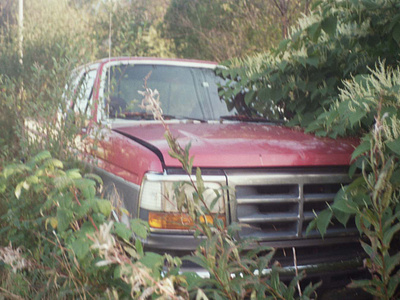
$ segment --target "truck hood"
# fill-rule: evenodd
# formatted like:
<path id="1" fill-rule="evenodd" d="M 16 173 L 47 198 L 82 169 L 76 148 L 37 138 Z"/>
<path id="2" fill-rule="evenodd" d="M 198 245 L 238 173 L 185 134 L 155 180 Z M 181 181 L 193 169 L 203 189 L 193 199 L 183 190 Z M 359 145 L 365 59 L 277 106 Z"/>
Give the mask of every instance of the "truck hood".
<path id="1" fill-rule="evenodd" d="M 170 131 L 183 148 L 191 142 L 190 155 L 194 157 L 194 166 L 205 168 L 239 168 L 319 166 L 333 166 L 348 165 L 356 142 L 355 140 L 340 139 L 318 138 L 311 134 L 307 134 L 300 130 L 260 123 L 243 123 L 234 122 L 230 123 L 203 123 L 199 124 L 187 123 L 169 124 Z M 165 130 L 162 125 L 153 123 L 147 124 L 142 123 L 131 126 L 120 127 L 114 130 L 141 143 L 156 152 L 166 167 L 182 167 L 176 159 L 171 158 L 168 153 L 169 149 L 167 142 L 164 136 Z"/>

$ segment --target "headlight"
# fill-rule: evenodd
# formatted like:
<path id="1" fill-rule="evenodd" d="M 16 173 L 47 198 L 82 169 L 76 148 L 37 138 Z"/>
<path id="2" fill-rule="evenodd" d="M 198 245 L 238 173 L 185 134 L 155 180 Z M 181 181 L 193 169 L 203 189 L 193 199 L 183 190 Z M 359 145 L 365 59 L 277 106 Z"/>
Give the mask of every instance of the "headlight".
<path id="1" fill-rule="evenodd" d="M 188 201 L 193 201 L 193 196 L 195 189 L 190 184 L 178 184 L 181 182 L 188 182 L 188 177 L 183 175 L 165 175 L 147 174 L 144 179 L 142 184 L 140 196 L 140 210 L 148 211 L 147 216 L 150 227 L 158 229 L 182 229 L 186 230 L 193 226 L 193 221 L 187 213 L 179 213 L 175 190 L 179 186 L 181 192 L 185 194 Z M 225 183 L 225 178 L 222 176 L 203 176 L 205 190 L 202 196 L 211 213 L 203 217 L 203 221 L 212 222 L 215 215 L 216 215 L 225 222 L 225 205 L 226 197 L 225 192 L 222 187 Z M 195 176 L 191 178 L 195 181 Z"/>

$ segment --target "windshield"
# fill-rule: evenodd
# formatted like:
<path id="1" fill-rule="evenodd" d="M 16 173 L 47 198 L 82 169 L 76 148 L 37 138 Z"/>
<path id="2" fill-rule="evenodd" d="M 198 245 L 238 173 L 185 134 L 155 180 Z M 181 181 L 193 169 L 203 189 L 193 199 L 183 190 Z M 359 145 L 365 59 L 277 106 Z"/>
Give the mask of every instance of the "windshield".
<path id="1" fill-rule="evenodd" d="M 223 84 L 223 79 L 215 75 L 214 70 L 205 68 L 201 68 L 159 65 L 122 65 L 111 67 L 107 76 L 106 92 L 108 104 L 108 113 L 111 118 L 135 116 L 147 114 L 140 106 L 143 97 L 137 91 L 144 91 L 144 78 L 150 74 L 147 83 L 147 87 L 153 90 L 158 90 L 163 114 L 177 118 L 186 118 L 202 120 L 217 120 L 222 116 L 235 114 L 236 110 L 229 111 L 224 101 L 219 98 L 218 91 L 218 84 Z"/>

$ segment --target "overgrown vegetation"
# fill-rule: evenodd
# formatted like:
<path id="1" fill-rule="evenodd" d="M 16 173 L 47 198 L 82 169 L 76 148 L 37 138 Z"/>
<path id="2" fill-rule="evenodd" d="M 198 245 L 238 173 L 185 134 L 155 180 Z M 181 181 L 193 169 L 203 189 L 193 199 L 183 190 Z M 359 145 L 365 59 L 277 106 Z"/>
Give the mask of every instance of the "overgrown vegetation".
<path id="1" fill-rule="evenodd" d="M 339 220 L 345 226 L 351 216 L 355 216 L 356 224 L 362 238 L 361 244 L 368 258 L 364 261 L 371 274 L 371 279 L 355 281 L 350 285 L 354 287 L 361 287 L 371 294 L 381 299 L 397 299 L 400 295 L 398 289 L 400 282 L 400 254 L 399 250 L 400 212 L 400 169 L 399 165 L 400 151 L 400 120 L 399 116 L 400 102 L 400 70 L 388 68 L 381 62 L 368 76 L 360 76 L 350 81 L 345 83 L 346 88 L 342 91 L 337 102 L 332 105 L 329 111 L 319 117 L 318 123 L 330 132 L 338 131 L 342 132 L 353 132 L 362 125 L 370 130 L 361 137 L 361 143 L 355 150 L 353 154 L 354 161 L 351 172 L 353 176 L 355 172 L 359 173 L 351 184 L 347 186 L 336 196 L 334 204 L 310 225 L 317 228 L 323 236 L 329 223 L 333 217 Z"/>
<path id="2" fill-rule="evenodd" d="M 65 100 L 61 95 L 69 93 L 65 88 L 72 69 L 77 63 L 94 58 L 90 54 L 90 39 L 86 36 L 87 24 L 80 18 L 79 14 L 63 2 L 45 1 L 40 2 L 32 1 L 26 3 L 25 10 L 32 12 L 24 17 L 24 55 L 22 63 L 19 56 L 18 29 L 16 24 L 12 22 L 8 24 L 1 37 L 2 43 L 0 49 L 0 70 L 1 103 L 0 120 L 2 127 L 8 130 L 0 132 L 0 146 L 5 150 L 0 153 L 0 166 L 3 161 L 10 161 L 14 158 L 26 158 L 37 153 L 46 147 L 61 159 L 65 159 L 68 155 L 68 143 L 72 140 L 77 128 L 59 122 L 58 113 L 66 113 Z M 33 140 L 26 130 L 27 125 L 32 124 L 31 120 L 49 125 L 34 129 L 40 138 Z M 5 16 L 13 16 L 12 9 L 15 5 L 9 5 L 10 12 Z M 69 21 L 71 17 L 77 20 L 73 24 Z"/>
<path id="3" fill-rule="evenodd" d="M 128 240 L 133 235 L 144 239 L 148 231 L 146 225 L 133 219 L 129 228 L 111 218 L 111 210 L 125 212 L 99 196 L 100 179 L 90 174 L 84 175 L 77 169 L 65 169 L 63 161 L 73 157 L 72 142 L 80 127 L 60 121 L 58 113 L 67 113 L 63 96 L 70 71 L 77 64 L 108 55 L 111 19 L 111 55 L 176 56 L 190 55 L 198 58 L 223 59 L 233 56 L 240 56 L 273 46 L 282 32 L 276 31 L 269 36 L 267 30 L 274 30 L 274 19 L 262 18 L 249 19 L 239 7 L 247 6 L 249 15 L 261 16 L 260 6 L 271 2 L 217 1 L 213 4 L 205 3 L 192 19 L 194 6 L 189 6 L 187 16 L 183 15 L 181 21 L 192 20 L 185 32 L 165 32 L 174 21 L 174 6 L 169 9 L 170 22 L 162 31 L 161 24 L 168 7 L 169 1 L 120 1 L 116 6 L 90 1 L 26 1 L 26 14 L 24 34 L 24 62 L 19 64 L 16 19 L 14 14 L 16 2 L 2 6 L 0 49 L 0 127 L 5 130 L 0 131 L 0 223 L 1 295 L 10 298 L 99 298 L 114 299 L 134 297 L 239 299 L 243 298 L 262 299 L 267 295 L 275 299 L 307 298 L 314 294 L 315 285 L 300 291 L 296 286 L 303 275 L 295 277 L 288 286 L 281 283 L 276 268 L 267 276 L 253 276 L 254 272 L 269 264 L 274 251 L 263 249 L 246 253 L 242 251 L 247 244 L 231 239 L 236 225 L 225 228 L 217 217 L 211 222 L 204 222 L 207 209 L 202 203 L 203 184 L 199 170 L 195 184 L 194 204 L 185 199 L 179 208 L 197 222 L 197 233 L 208 237 L 190 259 L 210 271 L 210 279 L 202 279 L 193 274 L 179 275 L 180 259 L 143 252 L 140 239 Z M 365 263 L 372 277 L 353 282 L 351 286 L 364 288 L 367 292 L 381 299 L 395 299 L 399 297 L 400 259 L 398 239 L 400 211 L 400 122 L 400 72 L 398 68 L 400 39 L 400 1 L 386 0 L 332 1 L 314 3 L 311 15 L 302 19 L 279 45 L 269 52 L 228 62 L 231 69 L 221 72 L 232 81 L 223 94 L 230 106 L 240 93 L 248 106 L 254 109 L 256 114 L 269 118 L 283 118 L 321 136 L 360 136 L 361 144 L 354 152 L 351 173 L 355 180 L 337 195 L 334 204 L 312 223 L 323 235 L 332 217 L 345 224 L 354 215 L 361 237 L 361 244 L 367 256 Z M 186 172 L 192 174 L 188 149 L 182 149 L 169 134 L 168 138 L 173 156 L 180 159 Z M 49 125 L 35 129 L 39 138 L 31 139 L 25 130 L 30 117 Z M 211 4 L 213 14 L 230 17 L 209 19 L 208 8 Z M 176 7 L 183 4 L 179 1 L 171 1 Z M 204 42 L 216 37 L 209 46 Z M 46 148 L 52 152 L 39 152 Z"/>
<path id="4" fill-rule="evenodd" d="M 372 278 L 353 282 L 350 287 L 360 287 L 380 299 L 398 299 L 400 255 L 398 251 L 400 178 L 399 157 L 400 153 L 399 120 L 400 102 L 399 87 L 400 1 L 366 0 L 361 1 L 326 1 L 317 5 L 311 16 L 300 20 L 298 27 L 293 28 L 290 37 L 280 43 L 279 47 L 265 54 L 231 62 L 232 69 L 221 72 L 232 81 L 222 94 L 230 105 L 238 99 L 237 95 L 245 94 L 244 100 L 248 106 L 254 108 L 255 113 L 271 119 L 285 119 L 292 125 L 299 125 L 320 136 L 357 136 L 362 139 L 352 155 L 353 163 L 349 173 L 355 180 L 338 194 L 332 207 L 322 212 L 309 228 L 317 227 L 323 236 L 333 217 L 345 225 L 353 215 L 361 235 L 361 244 L 367 257 L 364 264 L 370 271 Z"/>
<path id="5" fill-rule="evenodd" d="M 188 184 L 194 188 L 193 199 L 188 197 L 178 186 L 175 192 L 177 199 L 182 199 L 177 204 L 180 212 L 188 215 L 196 224 L 196 235 L 202 235 L 206 237 L 192 256 L 184 258 L 200 265 L 210 274 L 210 278 L 201 278 L 195 273 L 179 274 L 181 259 L 143 251 L 141 240 L 146 238 L 148 229 L 147 224 L 137 219 L 130 220 L 129 229 L 126 224 L 111 220 L 112 212 L 122 215 L 126 212 L 106 199 L 98 198 L 102 182 L 97 175 L 87 174 L 83 177 L 78 169 L 63 170 L 63 162 L 50 156 L 50 152 L 42 152 L 26 163 L 8 165 L 0 175 L 0 193 L 2 206 L 1 223 L 1 244 L 10 246 L 0 248 L 0 253 L 3 264 L 1 294 L 17 298 L 35 295 L 34 299 L 73 298 L 119 299 L 128 297 L 142 299 L 156 298 L 175 299 L 244 299 L 250 297 L 254 299 L 296 299 L 309 299 L 318 285 L 309 285 L 302 291 L 297 287 L 304 274 L 296 275 L 288 286 L 279 281 L 279 266 L 273 266 L 270 275 L 260 272 L 270 265 L 274 250 L 260 246 L 251 251 L 245 251 L 250 241 L 238 241 L 233 238 L 237 225 L 227 226 L 217 216 L 211 221 L 205 216 L 211 213 L 203 197 L 205 189 L 199 168 L 196 172 L 196 180 L 191 179 L 193 159 L 188 155 L 190 147 L 182 148 L 171 134 L 165 122 L 166 138 L 170 146 L 170 154 L 180 161 L 189 178 Z M 151 108 L 159 107 L 153 97 L 154 93 L 148 89 L 143 95 Z M 161 113 L 155 109 L 154 115 L 162 121 Z M 24 289 L 20 288 L 25 281 Z"/>
<path id="6" fill-rule="evenodd" d="M 271 119 L 282 118 L 290 120 L 290 124 L 305 127 L 310 125 L 309 130 L 313 129 L 312 122 L 327 109 L 337 98 L 346 81 L 357 75 L 370 73 L 369 68 L 374 68 L 379 59 L 385 60 L 386 66 L 398 66 L 400 38 L 400 25 L 399 2 L 383 0 L 337 1 L 329 0 L 316 3 L 310 16 L 300 19 L 298 24 L 292 28 L 289 37 L 281 41 L 278 47 L 266 53 L 242 59 L 235 59 L 229 62 L 230 71 L 226 70 L 222 74 L 238 83 L 232 85 L 226 90 L 224 95 L 228 102 L 232 102 L 236 94 L 246 92 L 245 101 L 247 105 L 255 109 L 256 113 Z M 325 130 L 321 130 L 316 133 L 323 136 L 328 134 Z M 345 132 L 330 132 L 333 137 Z"/>
<path id="7" fill-rule="evenodd" d="M 98 198 L 96 189 L 101 188 L 101 179 L 93 174 L 82 175 L 78 169 L 65 170 L 61 161 L 51 157 L 50 152 L 41 152 L 28 162 L 10 165 L 3 170 L 0 183 L 2 211 L 0 222 L 1 226 L 1 251 L 2 263 L 0 267 L 2 279 L 0 293 L 6 297 L 38 299 L 85 299 L 90 298 L 103 299 L 136 298 L 145 299 L 154 294 L 171 299 L 186 299 L 185 278 L 177 274 L 181 259 L 144 252 L 139 238 L 146 239 L 148 230 L 147 225 L 138 220 L 131 220 L 129 230 L 125 224 L 113 221 L 111 217 L 112 210 L 119 211 L 109 200 Z M 134 235 L 138 237 L 132 245 L 130 238 Z M 164 261 L 168 262 L 169 269 L 164 268 Z"/>

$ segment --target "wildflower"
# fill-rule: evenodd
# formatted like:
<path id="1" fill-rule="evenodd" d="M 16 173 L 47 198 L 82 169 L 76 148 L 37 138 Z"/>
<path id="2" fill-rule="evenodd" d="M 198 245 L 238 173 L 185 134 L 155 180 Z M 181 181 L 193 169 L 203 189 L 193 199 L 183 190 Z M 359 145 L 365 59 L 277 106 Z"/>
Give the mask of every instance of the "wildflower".
<path id="1" fill-rule="evenodd" d="M 21 250 L 20 248 L 14 249 L 12 247 L 11 242 L 8 247 L 2 248 L 0 248 L 0 261 L 2 261 L 6 264 L 10 266 L 11 266 L 13 272 L 15 273 L 19 270 L 25 269 L 30 267 L 29 266 L 31 265 L 29 261 L 22 257 Z"/>

